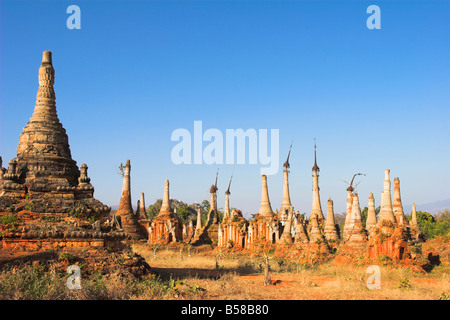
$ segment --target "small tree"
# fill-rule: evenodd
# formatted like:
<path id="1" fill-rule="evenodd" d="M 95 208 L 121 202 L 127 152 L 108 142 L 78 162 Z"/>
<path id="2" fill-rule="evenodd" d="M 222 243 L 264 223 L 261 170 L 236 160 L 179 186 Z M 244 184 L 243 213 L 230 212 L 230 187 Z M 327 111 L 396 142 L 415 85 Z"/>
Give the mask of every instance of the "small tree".
<path id="1" fill-rule="evenodd" d="M 156 253 L 157 251 L 161 246 L 163 244 L 159 243 L 156 243 L 152 244 L 151 248 L 153 251 L 153 257 L 155 261 L 156 259 Z"/>

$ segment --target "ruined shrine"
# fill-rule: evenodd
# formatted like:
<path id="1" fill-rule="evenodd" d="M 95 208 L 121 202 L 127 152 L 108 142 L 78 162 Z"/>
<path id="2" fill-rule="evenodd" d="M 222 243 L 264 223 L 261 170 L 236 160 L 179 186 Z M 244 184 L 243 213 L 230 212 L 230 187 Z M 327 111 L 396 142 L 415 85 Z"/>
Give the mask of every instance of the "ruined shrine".
<path id="1" fill-rule="evenodd" d="M 51 247 L 80 246 L 103 246 L 105 239 L 121 239 L 124 235 L 109 224 L 108 216 L 110 212 L 110 208 L 94 198 L 94 188 L 88 175 L 88 165 L 82 164 L 80 169 L 72 158 L 66 131 L 58 119 L 54 87 L 55 73 L 52 62 L 52 52 L 44 50 L 38 76 L 39 84 L 34 111 L 32 116 L 20 135 L 17 156 L 8 162 L 8 169 L 0 168 L 0 215 L 8 215 L 18 220 L 17 227 L 4 230 L 3 243 L 4 248 L 14 245 L 25 247 L 37 247 L 36 239 L 40 239 L 40 246 L 47 245 Z"/>

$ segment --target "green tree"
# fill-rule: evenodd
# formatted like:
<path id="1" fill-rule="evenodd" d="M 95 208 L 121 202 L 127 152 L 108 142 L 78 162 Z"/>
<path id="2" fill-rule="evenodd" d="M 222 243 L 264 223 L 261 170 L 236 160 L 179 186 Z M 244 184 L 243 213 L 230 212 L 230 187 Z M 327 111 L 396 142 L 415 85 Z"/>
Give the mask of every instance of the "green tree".
<path id="1" fill-rule="evenodd" d="M 180 221 L 182 221 L 183 224 L 187 224 L 192 217 L 192 212 L 190 207 L 186 205 L 187 206 L 181 206 L 177 207 L 176 213 Z"/>
<path id="2" fill-rule="evenodd" d="M 201 206 L 202 214 L 208 213 L 210 209 L 210 202 L 207 200 L 203 200 L 203 201 L 200 206 Z"/>
<path id="3" fill-rule="evenodd" d="M 366 222 L 368 214 L 368 207 L 364 207 L 364 208 L 361 212 L 361 220 L 362 224 L 365 228 L 366 225 Z"/>
<path id="4" fill-rule="evenodd" d="M 159 214 L 162 204 L 162 199 L 158 199 L 154 204 L 150 205 L 147 209 L 147 215 L 150 220 L 154 218 Z"/>
<path id="5" fill-rule="evenodd" d="M 450 213 L 448 209 L 446 211 L 440 212 L 434 216 L 427 212 L 417 211 L 417 222 L 421 231 L 422 231 L 427 239 L 432 239 L 439 236 L 450 236 Z M 411 214 L 408 219 L 411 220 Z"/>

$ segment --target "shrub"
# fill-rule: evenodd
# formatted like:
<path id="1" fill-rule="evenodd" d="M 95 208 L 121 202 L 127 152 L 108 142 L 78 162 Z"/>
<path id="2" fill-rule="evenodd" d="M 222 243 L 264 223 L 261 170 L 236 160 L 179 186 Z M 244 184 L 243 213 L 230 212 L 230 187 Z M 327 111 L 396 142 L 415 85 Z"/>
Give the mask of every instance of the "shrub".
<path id="1" fill-rule="evenodd" d="M 12 227 L 16 227 L 18 223 L 18 219 L 16 214 L 8 214 L 0 217 L 0 225 L 10 226 Z"/>
<path id="2" fill-rule="evenodd" d="M 398 288 L 402 290 L 406 290 L 411 288 L 411 286 L 409 280 L 406 278 L 402 278 L 398 284 L 397 287 Z"/>
<path id="3" fill-rule="evenodd" d="M 422 211 L 417 212 L 417 221 L 420 229 L 424 234 L 427 239 L 431 239 L 435 238 L 439 236 L 450 236 L 450 212 L 447 208 L 447 210 L 440 212 L 434 216 L 427 212 L 420 212 Z"/>

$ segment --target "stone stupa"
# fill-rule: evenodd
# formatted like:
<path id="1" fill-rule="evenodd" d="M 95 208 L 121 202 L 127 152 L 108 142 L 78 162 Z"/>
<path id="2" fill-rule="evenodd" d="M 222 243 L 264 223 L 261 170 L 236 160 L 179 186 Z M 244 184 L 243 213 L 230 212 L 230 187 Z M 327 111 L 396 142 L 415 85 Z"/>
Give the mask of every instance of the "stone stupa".
<path id="1" fill-rule="evenodd" d="M 68 213 L 75 210 L 81 213 L 108 213 L 110 208 L 93 198 L 94 189 L 90 182 L 87 172 L 88 167 L 83 163 L 80 169 L 72 158 L 66 131 L 58 119 L 55 100 L 55 93 L 54 89 L 55 73 L 52 63 L 52 52 L 44 51 L 41 65 L 39 69 L 39 85 L 34 112 L 30 120 L 21 133 L 17 150 L 17 157 L 9 161 L 9 166 L 1 181 L 0 192 L 0 211 L 4 211 L 6 206 L 18 203 L 22 198 L 32 200 L 33 206 L 29 208 L 34 212 L 49 213 Z"/>
<path id="2" fill-rule="evenodd" d="M 124 233 L 119 230 L 109 216 L 110 208 L 93 197 L 94 190 L 87 172 L 88 168 L 86 164 L 81 164 L 80 169 L 72 158 L 68 141 L 68 136 L 57 116 L 54 87 L 55 73 L 52 63 L 52 52 L 44 51 L 41 65 L 39 69 L 39 86 L 34 113 L 20 135 L 17 156 L 9 161 L 7 170 L 0 168 L 2 175 L 0 182 L 0 216 L 7 215 L 15 216 L 18 222 L 14 228 L 2 227 L 3 237 L 3 248 L 21 248 L 37 250 L 41 248 L 70 247 L 91 247 L 104 246 L 107 240 L 110 246 L 114 246 L 115 241 L 123 239 Z"/>

